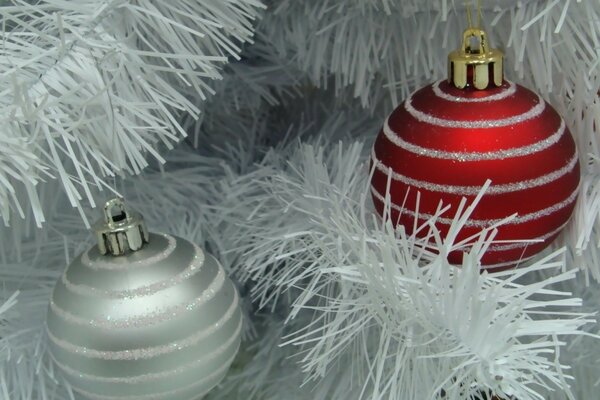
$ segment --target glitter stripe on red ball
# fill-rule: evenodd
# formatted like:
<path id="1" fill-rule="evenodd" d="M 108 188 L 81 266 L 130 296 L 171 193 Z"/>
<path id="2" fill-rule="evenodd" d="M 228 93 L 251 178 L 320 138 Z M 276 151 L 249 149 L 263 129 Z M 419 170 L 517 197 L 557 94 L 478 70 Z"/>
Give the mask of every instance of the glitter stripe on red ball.
<path id="1" fill-rule="evenodd" d="M 372 156 L 372 164 L 375 168 L 372 180 L 373 199 L 378 212 L 383 212 L 382 197 L 389 188 L 392 204 L 391 217 L 407 227 L 410 233 L 414 223 L 418 192 L 420 196 L 419 211 L 420 224 L 436 212 L 440 203 L 453 206 L 438 221 L 437 226 L 444 235 L 462 197 L 471 202 L 487 179 L 492 180 L 492 184 L 480 202 L 457 241 L 478 233 L 481 229 L 513 214 L 517 214 L 517 219 L 500 227 L 496 240 L 501 241 L 536 239 L 541 243 L 495 245 L 483 256 L 482 263 L 486 265 L 507 265 L 534 255 L 549 245 L 565 226 L 572 212 L 576 201 L 580 176 L 578 156 L 574 141 L 564 122 L 554 109 L 536 94 L 514 83 L 506 82 L 500 87 L 483 90 L 456 89 L 444 81 L 423 88 L 411 96 L 390 115 L 375 143 Z M 461 255 L 457 253 L 450 256 L 452 262 L 459 263 Z M 390 187 L 386 188 L 389 174 L 391 179 Z"/>

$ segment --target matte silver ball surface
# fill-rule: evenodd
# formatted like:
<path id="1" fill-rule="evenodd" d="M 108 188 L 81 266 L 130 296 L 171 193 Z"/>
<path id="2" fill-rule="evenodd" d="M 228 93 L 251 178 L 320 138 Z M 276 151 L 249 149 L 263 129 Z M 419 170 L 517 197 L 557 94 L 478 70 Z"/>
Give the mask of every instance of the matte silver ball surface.
<path id="1" fill-rule="evenodd" d="M 150 234 L 149 242 L 139 250 L 122 256 L 102 255 L 96 246 L 77 257 L 68 267 L 55 287 L 48 312 L 47 327 L 50 355 L 77 393 L 88 399 L 109 400 L 180 400 L 198 399 L 213 388 L 225 375 L 239 348 L 242 326 L 242 317 L 237 291 L 217 260 L 186 240 L 165 235 Z"/>

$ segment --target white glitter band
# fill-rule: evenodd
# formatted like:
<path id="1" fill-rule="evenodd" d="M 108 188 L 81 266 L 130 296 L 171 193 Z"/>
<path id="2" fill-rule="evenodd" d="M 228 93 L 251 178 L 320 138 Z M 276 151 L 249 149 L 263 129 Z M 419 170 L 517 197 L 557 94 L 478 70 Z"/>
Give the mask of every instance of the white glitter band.
<path id="1" fill-rule="evenodd" d="M 566 125 L 562 118 L 559 128 L 550 136 L 542 140 L 527 146 L 504 149 L 488 152 L 450 152 L 422 147 L 406 141 L 389 127 L 389 118 L 384 122 L 383 131 L 387 139 L 395 145 L 411 153 L 432 158 L 466 161 L 498 160 L 529 155 L 544 150 L 557 143 L 565 133 L 566 129 Z"/>
<path id="2" fill-rule="evenodd" d="M 72 386 L 73 390 L 92 400 L 169 400 L 180 393 L 188 391 L 206 384 L 206 383 L 216 379 L 225 374 L 228 369 L 235 358 L 236 354 L 227 360 L 224 364 L 209 375 L 201 379 L 196 380 L 195 382 L 189 385 L 165 392 L 148 394 L 149 395 L 137 395 L 115 396 L 100 395 L 86 391 L 82 389 Z M 203 393 L 194 393 L 193 398 L 202 398 L 208 391 Z"/>
<path id="3" fill-rule="evenodd" d="M 569 221 L 567 221 L 556 229 L 552 231 L 541 236 L 536 237 L 531 239 L 523 239 L 526 240 L 531 240 L 536 242 L 523 242 L 504 244 L 493 244 L 488 248 L 487 252 L 500 252 L 510 250 L 525 248 L 531 245 L 539 244 L 545 241 L 549 238 L 557 234 L 565 228 Z"/>
<path id="4" fill-rule="evenodd" d="M 191 362 L 175 369 L 165 371 L 134 376 L 122 377 L 106 377 L 82 373 L 78 370 L 75 370 L 57 361 L 53 354 L 50 351 L 50 355 L 56 365 L 67 374 L 75 377 L 97 382 L 134 384 L 153 381 L 159 379 L 164 379 L 187 371 L 214 359 L 229 350 L 233 344 L 237 341 L 242 329 L 242 319 L 240 316 L 240 321 L 236 330 L 232 336 L 223 344 L 202 358 Z"/>
<path id="5" fill-rule="evenodd" d="M 426 181 L 414 179 L 400 174 L 395 171 L 378 159 L 373 148 L 371 157 L 377 169 L 386 175 L 390 174 L 393 180 L 398 181 L 415 188 L 428 190 L 429 191 L 460 195 L 477 195 L 481 190 L 482 186 L 466 186 L 438 184 Z M 554 181 L 573 171 L 578 161 L 578 153 L 576 152 L 565 166 L 548 174 L 532 179 L 505 184 L 497 185 L 491 185 L 486 191 L 486 195 L 495 195 L 525 190 L 544 185 Z"/>
<path id="6" fill-rule="evenodd" d="M 537 255 L 533 255 L 518 260 L 500 263 L 496 264 L 492 264 L 488 265 L 484 264 L 482 266 L 483 269 L 492 269 L 510 266 L 521 264 L 530 260 L 534 258 Z"/>
<path id="7" fill-rule="evenodd" d="M 234 291 L 234 298 L 232 303 L 224 315 L 215 323 L 206 329 L 181 340 L 163 345 L 145 348 L 138 348 L 129 350 L 115 351 L 107 351 L 88 348 L 70 343 L 55 336 L 46 325 L 46 332 L 50 340 L 57 346 L 68 352 L 87 358 L 93 358 L 105 360 L 130 360 L 148 359 L 178 351 L 196 344 L 216 332 L 232 318 L 238 307 L 239 299 L 237 291 Z M 242 317 L 240 316 L 240 324 L 243 322 Z"/>
<path id="8" fill-rule="evenodd" d="M 495 94 L 486 97 L 476 98 L 469 98 L 454 96 L 444 91 L 440 88 L 440 84 L 445 80 L 441 80 L 433 84 L 432 89 L 434 93 L 437 97 L 442 98 L 448 101 L 454 102 L 465 103 L 472 103 L 489 102 L 501 100 L 509 97 L 516 93 L 516 86 L 513 82 L 507 81 L 509 83 L 509 87 Z"/>
<path id="9" fill-rule="evenodd" d="M 200 272 L 205 260 L 204 252 L 198 246 L 194 245 L 195 255 L 190 265 L 184 270 L 170 279 L 139 287 L 134 289 L 120 290 L 107 290 L 81 284 L 75 284 L 69 281 L 67 275 L 67 271 L 64 272 L 61 279 L 66 288 L 72 292 L 82 296 L 90 296 L 114 299 L 134 299 L 132 298 L 152 295 L 160 291 L 179 284 L 190 278 Z"/>
<path id="10" fill-rule="evenodd" d="M 552 214 L 573 203 L 577 197 L 579 189 L 579 184 L 576 189 L 564 200 L 551 206 L 541 210 L 519 216 L 505 223 L 504 225 L 514 225 L 538 219 Z M 399 212 L 421 220 L 433 220 L 437 223 L 445 225 L 451 225 L 455 219 L 440 217 L 434 218 L 434 215 L 425 213 L 416 213 L 409 209 L 404 208 L 393 203 L 391 203 L 391 207 L 395 210 Z M 502 219 L 486 219 L 482 220 L 470 219 L 463 225 L 467 227 L 472 227 L 485 228 L 498 223 L 502 221 Z M 378 200 L 385 203 L 385 198 L 371 185 L 371 192 Z"/>
<path id="11" fill-rule="evenodd" d="M 115 329 L 146 327 L 166 321 L 171 320 L 184 313 L 199 307 L 211 300 L 221 289 L 225 281 L 225 274 L 222 268 L 219 268 L 216 277 L 204 291 L 201 296 L 195 299 L 190 303 L 184 303 L 173 306 L 146 314 L 133 317 L 123 318 L 112 318 L 109 316 L 105 316 L 93 319 L 88 319 L 77 316 L 61 308 L 53 301 L 50 302 L 50 308 L 57 316 L 72 324 L 110 330 Z"/>
<path id="12" fill-rule="evenodd" d="M 547 103 L 538 95 L 538 103 L 528 111 L 522 114 L 506 118 L 494 120 L 477 120 L 473 121 L 451 120 L 442 119 L 416 109 L 412 104 L 412 96 L 409 96 L 404 104 L 405 109 L 416 119 L 421 122 L 427 123 L 433 125 L 449 128 L 483 129 L 510 126 L 518 124 L 537 117 L 544 111 Z"/>
<path id="13" fill-rule="evenodd" d="M 84 252 L 81 257 L 81 263 L 88 268 L 96 270 L 100 269 L 111 270 L 117 270 L 128 269 L 136 267 L 144 267 L 161 261 L 167 258 L 176 248 L 176 240 L 170 235 L 163 234 L 162 236 L 168 241 L 167 247 L 159 253 L 150 257 L 126 263 L 119 263 L 109 262 L 110 258 L 99 260 L 91 260 L 89 256 L 89 252 L 96 247 L 93 247 Z"/>

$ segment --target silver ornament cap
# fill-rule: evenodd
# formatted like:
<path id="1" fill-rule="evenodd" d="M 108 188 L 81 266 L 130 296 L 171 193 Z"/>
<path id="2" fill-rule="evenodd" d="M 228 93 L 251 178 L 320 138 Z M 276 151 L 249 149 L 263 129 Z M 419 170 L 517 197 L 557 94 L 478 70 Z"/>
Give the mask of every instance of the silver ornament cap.
<path id="1" fill-rule="evenodd" d="M 103 208 L 103 218 L 98 221 L 93 227 L 97 236 L 99 252 L 103 255 L 108 254 L 119 256 L 126 254 L 126 253 L 140 250 L 145 244 L 149 242 L 149 234 L 145 225 L 142 215 L 127 209 L 123 198 L 115 198 L 106 202 Z"/>

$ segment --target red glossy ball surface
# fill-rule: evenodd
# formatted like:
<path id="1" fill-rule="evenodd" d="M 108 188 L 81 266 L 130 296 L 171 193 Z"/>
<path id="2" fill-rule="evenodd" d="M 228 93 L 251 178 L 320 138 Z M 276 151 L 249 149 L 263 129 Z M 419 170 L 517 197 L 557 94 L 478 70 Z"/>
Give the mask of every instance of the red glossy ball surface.
<path id="1" fill-rule="evenodd" d="M 372 151 L 372 164 L 375 168 L 371 189 L 376 208 L 381 215 L 390 174 L 391 219 L 404 225 L 410 233 L 417 217 L 419 226 L 435 213 L 440 203 L 452 206 L 435 223 L 444 236 L 463 196 L 470 204 L 488 178 L 491 184 L 458 237 L 457 241 L 476 235 L 483 228 L 516 213 L 517 217 L 507 224 L 500 226 L 495 241 L 541 240 L 536 243 L 494 243 L 483 256 L 482 263 L 488 268 L 502 268 L 532 257 L 549 245 L 566 225 L 574 208 L 579 188 L 580 174 L 577 150 L 572 136 L 559 114 L 538 95 L 521 86 L 506 81 L 502 86 L 484 90 L 459 89 L 443 81 L 425 87 L 411 96 L 388 117 Z M 451 263 L 460 263 L 463 255 L 457 251 L 449 256 Z M 417 192 L 420 196 L 417 214 Z"/>

